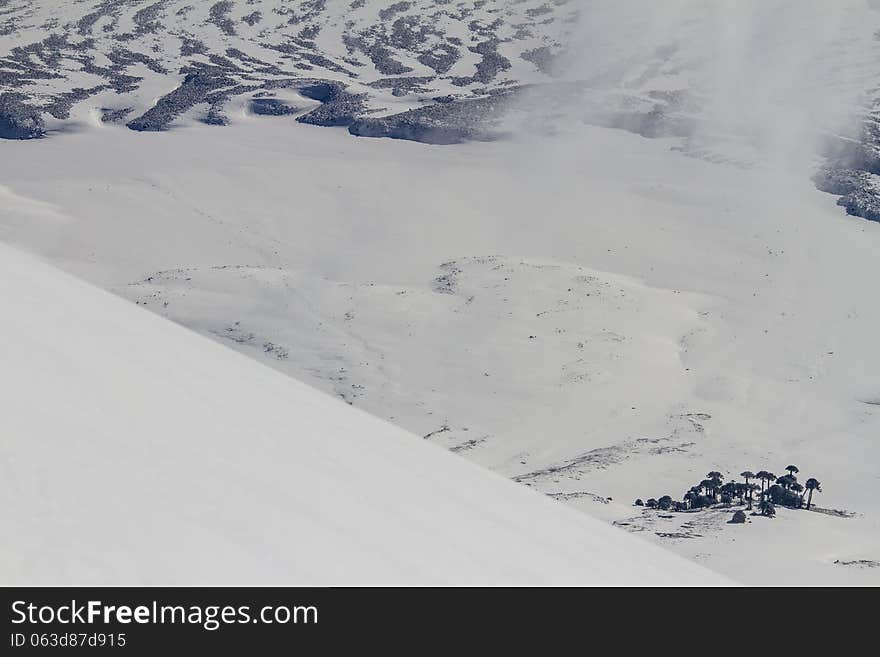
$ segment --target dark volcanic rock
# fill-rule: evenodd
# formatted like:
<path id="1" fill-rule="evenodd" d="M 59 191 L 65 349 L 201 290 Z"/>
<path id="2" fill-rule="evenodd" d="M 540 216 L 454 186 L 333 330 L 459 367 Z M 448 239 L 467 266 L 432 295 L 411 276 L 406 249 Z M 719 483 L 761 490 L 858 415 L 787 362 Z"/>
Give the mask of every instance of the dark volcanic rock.
<path id="1" fill-rule="evenodd" d="M 262 20 L 262 15 L 260 11 L 255 11 L 241 18 L 241 21 L 253 27 Z"/>
<path id="2" fill-rule="evenodd" d="M 255 98 L 251 100 L 250 106 L 253 113 L 258 115 L 279 116 L 299 113 L 302 109 L 293 107 L 276 98 Z"/>
<path id="3" fill-rule="evenodd" d="M 508 59 L 497 52 L 497 47 L 499 42 L 495 39 L 491 39 L 481 43 L 474 47 L 470 48 L 471 51 L 482 56 L 482 60 L 476 65 L 476 73 L 470 77 L 457 77 L 452 80 L 453 84 L 460 86 L 465 86 L 474 82 L 479 82 L 485 84 L 491 82 L 497 75 L 500 72 L 511 68 L 511 64 Z"/>
<path id="4" fill-rule="evenodd" d="M 813 178 L 816 187 L 821 191 L 840 196 L 851 194 L 863 188 L 868 184 L 869 174 L 865 171 L 849 168 L 838 168 L 834 166 L 826 166 L 821 168 Z"/>
<path id="5" fill-rule="evenodd" d="M 520 55 L 522 59 L 531 63 L 540 71 L 546 75 L 551 76 L 556 72 L 554 68 L 556 59 L 551 49 L 545 46 L 525 51 Z"/>
<path id="6" fill-rule="evenodd" d="M 45 135 L 45 127 L 39 111 L 23 102 L 23 95 L 14 93 L 2 93 L 0 97 L 0 138 L 22 140 L 39 138 Z"/>
<path id="7" fill-rule="evenodd" d="M 307 98 L 320 102 L 325 103 L 330 101 L 337 97 L 343 90 L 340 84 L 329 83 L 318 83 L 311 85 L 302 87 L 298 90 L 301 95 Z"/>
<path id="8" fill-rule="evenodd" d="M 880 222 L 880 194 L 871 187 L 868 186 L 841 197 L 836 203 L 844 208 L 849 215 L 863 218 L 871 221 Z"/>
<path id="9" fill-rule="evenodd" d="M 394 15 L 394 14 L 406 11 L 412 6 L 412 3 L 407 1 L 401 1 L 379 11 L 379 17 L 384 21 L 391 19 Z"/>
<path id="10" fill-rule="evenodd" d="M 866 120 L 862 125 L 859 132 L 854 136 L 840 136 L 836 135 L 826 138 L 822 147 L 822 153 L 826 158 L 830 166 L 837 168 L 854 169 L 880 174 L 880 125 L 874 120 Z"/>
<path id="11" fill-rule="evenodd" d="M 51 104 L 44 108 L 46 112 L 55 118 L 60 119 L 65 119 L 69 118 L 72 108 L 76 103 L 95 95 L 109 88 L 109 85 L 100 85 L 89 89 L 75 88 L 70 92 L 62 94 L 54 98 Z"/>
<path id="12" fill-rule="evenodd" d="M 369 86 L 373 88 L 391 88 L 393 96 L 401 96 L 415 92 L 424 92 L 428 91 L 427 85 L 431 83 L 434 78 L 428 77 L 419 77 L 411 76 L 409 77 L 397 77 L 385 78 L 369 83 Z"/>
<path id="13" fill-rule="evenodd" d="M 447 72 L 457 63 L 460 58 L 460 51 L 454 46 L 450 44 L 441 44 L 441 45 L 419 55 L 418 60 L 420 63 L 433 69 L 439 74 L 443 74 Z"/>
<path id="14" fill-rule="evenodd" d="M 78 105 L 112 122 L 123 121 L 134 131 L 166 130 L 177 117 L 195 107 L 201 121 L 220 125 L 228 122 L 223 110 L 234 95 L 247 105 L 255 95 L 261 99 L 250 105 L 256 114 L 283 115 L 300 111 L 270 97 L 273 87 L 302 88 L 303 94 L 322 103 L 297 120 L 319 126 L 351 126 L 355 134 L 382 135 L 438 143 L 450 143 L 489 135 L 484 115 L 472 116 L 484 98 L 520 85 L 536 74 L 527 61 L 542 70 L 562 47 L 558 23 L 574 13 L 565 0 L 518 0 L 508 3 L 447 0 L 345 0 L 335 3 L 322 0 L 85 0 L 46 3 L 64 11 L 34 11 L 43 0 L 0 0 L 0 35 L 8 35 L 0 69 L 0 93 L 7 93 L 0 112 L 0 131 L 4 137 L 29 138 L 43 135 L 43 119 L 74 123 Z M 391 118 L 374 119 L 387 111 L 379 108 L 389 91 L 394 96 L 419 95 L 420 109 Z M 107 106 L 136 108 L 126 116 L 102 111 L 97 94 L 117 95 Z M 148 110 L 140 104 L 157 88 L 170 90 Z M 477 54 L 472 66 L 456 68 L 467 51 Z M 431 96 L 447 107 L 428 110 Z M 465 111 L 462 95 L 474 102 Z M 459 94 L 453 84 L 468 89 Z"/>
<path id="15" fill-rule="evenodd" d="M 127 124 L 130 129 L 138 131 L 155 131 L 164 130 L 172 120 L 198 103 L 207 102 L 207 98 L 211 92 L 221 88 L 234 85 L 235 81 L 231 78 L 195 73 L 188 74 L 183 83 L 176 89 L 159 100 L 156 105 L 141 116 Z"/>
<path id="16" fill-rule="evenodd" d="M 814 185 L 821 191 L 840 196 L 837 203 L 850 215 L 873 221 L 880 221 L 880 189 L 875 184 L 874 176 L 880 175 L 880 126 L 874 119 L 865 121 L 857 137 L 848 137 L 834 136 L 827 139 L 822 150 L 827 162 L 813 178 Z"/>
<path id="17" fill-rule="evenodd" d="M 209 22 L 217 26 L 222 32 L 228 36 L 235 36 L 235 31 L 234 22 L 230 19 L 228 15 L 231 11 L 234 5 L 233 0 L 221 0 L 210 7 L 209 12 Z"/>
<path id="18" fill-rule="evenodd" d="M 369 137 L 383 137 L 416 141 L 431 144 L 444 145 L 460 143 L 473 140 L 484 141 L 492 140 L 498 136 L 493 130 L 493 124 L 506 109 L 512 93 L 492 97 L 448 102 L 429 106 L 381 118 L 362 118 L 349 125 L 349 132 L 354 135 Z"/>
<path id="19" fill-rule="evenodd" d="M 300 88 L 299 93 L 306 97 L 323 103 L 320 107 L 297 119 L 298 122 L 312 125 L 325 126 L 350 126 L 365 109 L 365 94 L 352 94 L 346 91 L 342 85 L 329 82 L 315 84 Z"/>
<path id="20" fill-rule="evenodd" d="M 880 221 L 880 194 L 872 183 L 872 172 L 848 168 L 838 168 L 832 164 L 821 168 L 812 179 L 818 190 L 840 196 L 837 202 L 849 215 L 861 217 L 873 221 Z"/>
<path id="21" fill-rule="evenodd" d="M 114 123 L 121 122 L 132 110 L 132 108 L 113 109 L 111 108 L 101 108 L 101 121 L 104 123 Z"/>

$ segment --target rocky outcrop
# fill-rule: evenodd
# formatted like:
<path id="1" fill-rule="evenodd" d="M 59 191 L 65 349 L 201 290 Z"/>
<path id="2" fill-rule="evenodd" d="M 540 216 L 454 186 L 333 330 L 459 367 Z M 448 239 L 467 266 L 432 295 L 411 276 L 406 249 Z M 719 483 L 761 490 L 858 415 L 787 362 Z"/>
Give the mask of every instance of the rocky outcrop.
<path id="1" fill-rule="evenodd" d="M 349 126 L 349 131 L 352 135 L 367 137 L 383 137 L 409 140 L 432 144 L 445 145 L 471 141 L 486 141 L 496 138 L 499 134 L 496 127 L 498 121 L 509 107 L 511 101 L 516 95 L 516 90 L 486 98 L 444 101 L 440 100 L 435 104 L 386 117 L 358 119 Z"/>
<path id="2" fill-rule="evenodd" d="M 40 112 L 26 103 L 23 95 L 15 93 L 1 93 L 0 98 L 0 138 L 20 140 L 35 139 L 45 135 L 45 127 Z"/>

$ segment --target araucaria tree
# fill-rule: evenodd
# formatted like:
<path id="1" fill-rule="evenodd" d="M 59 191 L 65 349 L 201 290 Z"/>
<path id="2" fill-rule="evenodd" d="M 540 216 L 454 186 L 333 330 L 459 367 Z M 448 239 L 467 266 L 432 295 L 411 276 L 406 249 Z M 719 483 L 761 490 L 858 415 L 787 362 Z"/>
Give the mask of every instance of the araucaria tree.
<path id="1" fill-rule="evenodd" d="M 768 483 L 772 481 L 775 481 L 776 477 L 773 473 L 765 470 L 762 470 L 757 473 L 756 477 L 761 481 L 761 496 L 763 499 L 765 488 L 765 483 Z"/>
<path id="2" fill-rule="evenodd" d="M 803 495 L 806 489 L 800 484 L 796 482 L 791 485 L 790 490 L 795 494 L 799 495 L 799 505 L 798 503 L 799 509 L 803 504 Z"/>
<path id="3" fill-rule="evenodd" d="M 714 501 L 717 497 L 722 486 L 723 480 L 723 476 L 720 472 L 716 471 L 712 471 L 707 474 L 707 478 L 709 482 L 711 490 L 711 495 Z"/>
<path id="4" fill-rule="evenodd" d="M 759 507 L 762 515 L 766 516 L 771 517 L 775 516 L 775 506 L 771 500 L 764 498 L 760 503 Z"/>
<path id="5" fill-rule="evenodd" d="M 787 490 L 791 488 L 793 484 L 797 483 L 796 479 L 792 474 L 788 474 L 780 477 L 776 479 L 776 484 L 778 484 Z"/>
<path id="6" fill-rule="evenodd" d="M 713 482 L 709 479 L 705 479 L 700 482 L 699 487 L 704 490 L 706 496 L 711 496 L 712 492 Z M 714 500 L 714 495 L 713 498 Z"/>
<path id="7" fill-rule="evenodd" d="M 732 482 L 727 482 L 720 487 L 720 491 L 722 498 L 722 502 L 727 503 L 732 502 L 734 497 L 736 497 L 739 490 L 736 483 Z"/>
<path id="8" fill-rule="evenodd" d="M 810 510 L 813 492 L 821 492 L 821 485 L 819 481 L 814 478 L 810 478 L 805 482 L 805 487 L 808 492 L 807 507 L 806 505 L 807 510 Z"/>
<path id="9" fill-rule="evenodd" d="M 761 483 L 761 496 L 763 496 L 764 487 L 769 474 L 766 470 L 760 470 L 755 476 Z"/>
<path id="10" fill-rule="evenodd" d="M 749 470 L 742 472 L 740 476 L 744 478 L 747 492 L 748 500 L 748 509 L 751 510 L 752 506 L 752 489 L 749 482 L 750 479 L 753 479 L 757 476 Z"/>
<path id="11" fill-rule="evenodd" d="M 651 509 L 671 510 L 681 512 L 714 507 L 720 502 L 726 508 L 738 505 L 747 505 L 747 510 L 752 511 L 754 494 L 759 488 L 755 481 L 760 481 L 760 501 L 756 504 L 762 516 L 774 516 L 778 506 L 794 509 L 803 508 L 805 495 L 807 498 L 807 509 L 811 509 L 813 492 L 821 492 L 820 482 L 814 478 L 808 479 L 804 485 L 799 483 L 796 476 L 800 469 L 795 464 L 785 467 L 786 473 L 780 477 L 766 470 L 760 470 L 757 474 L 747 470 L 740 473 L 746 483 L 732 481 L 724 483 L 724 476 L 718 471 L 710 471 L 703 480 L 689 488 L 682 497 L 682 501 L 677 501 L 670 495 L 647 499 L 643 504 L 641 500 L 636 500 L 636 506 L 644 506 Z"/>

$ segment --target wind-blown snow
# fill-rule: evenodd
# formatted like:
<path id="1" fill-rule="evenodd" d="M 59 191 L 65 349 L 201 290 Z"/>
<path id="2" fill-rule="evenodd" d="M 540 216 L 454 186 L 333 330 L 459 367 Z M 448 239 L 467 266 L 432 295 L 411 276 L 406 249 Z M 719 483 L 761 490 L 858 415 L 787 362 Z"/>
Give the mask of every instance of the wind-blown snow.
<path id="1" fill-rule="evenodd" d="M 588 3 L 604 20 L 579 24 L 599 57 L 584 57 L 556 84 L 519 62 L 484 85 L 470 82 L 452 102 L 434 97 L 461 72 L 439 74 L 413 93 L 370 87 L 368 110 L 424 101 L 431 107 L 489 107 L 509 87 L 529 80 L 542 82 L 507 119 L 522 132 L 502 141 L 437 148 L 385 140 L 355 140 L 342 131 L 297 124 L 284 109 L 332 111 L 299 82 L 265 97 L 252 90 L 224 100 L 232 125 L 222 128 L 198 122 L 211 107 L 198 103 L 154 133 L 133 132 L 113 120 L 93 121 L 89 130 L 0 145 L 0 239 L 36 252 L 81 277 L 503 475 L 744 582 L 767 584 L 875 584 L 880 576 L 880 502 L 877 497 L 880 350 L 876 345 L 879 224 L 850 218 L 811 183 L 816 136 L 859 107 L 858 93 L 873 91 L 876 13 L 867 1 L 726 3 L 685 0 L 672 3 Z M 729 508 L 690 514 L 658 514 L 631 506 L 635 497 L 679 496 L 713 469 L 735 479 L 743 469 L 776 471 L 792 462 L 824 483 L 817 512 L 782 509 L 778 518 L 728 526 Z M 847 211 L 868 216 L 878 207 L 876 124 L 867 123 L 864 141 L 840 139 L 825 189 L 844 196 Z M 182 83 L 174 75 L 144 75 L 143 85 L 116 100 L 136 99 L 139 114 Z M 209 34 L 212 49 L 232 39 L 204 13 L 187 18 L 187 31 Z M 35 84 L 30 97 L 48 102 L 66 75 Z M 94 54 L 130 28 L 109 19 Z M 483 21 L 496 6 L 528 14 L 534 3 L 480 3 Z M 385 76 L 367 66 L 350 86 L 358 92 Z M 455 65 L 473 74 L 480 58 L 471 50 Z M 335 33 L 319 44 L 325 54 L 344 41 Z M 500 43 L 508 59 L 525 42 Z M 289 28 L 274 24 L 271 34 L 283 40 Z M 420 1 L 408 11 L 419 15 L 429 3 Z M 26 42 L 24 30 L 7 43 Z"/>
<path id="2" fill-rule="evenodd" d="M 842 217 L 832 198 L 813 189 L 809 180 L 767 167 L 744 169 L 683 157 L 665 143 L 603 128 L 571 133 L 560 139 L 432 148 L 406 142 L 353 140 L 344 133 L 306 126 L 276 131 L 280 117 L 227 128 L 222 139 L 209 127 L 149 136 L 117 128 L 31 143 L 10 143 L 0 169 L 7 190 L 0 211 L 1 238 L 43 253 L 67 269 L 479 463 L 660 543 L 746 582 L 873 582 L 880 569 L 842 565 L 853 561 L 880 561 L 876 486 L 877 370 L 880 360 L 873 329 L 880 320 L 874 300 L 880 225 Z M 633 498 L 679 494 L 713 468 L 733 477 L 746 468 L 777 470 L 791 461 L 824 483 L 819 506 L 846 511 L 851 517 L 783 510 L 775 520 L 728 527 L 725 512 L 702 514 L 698 529 L 680 528 L 693 514 L 664 519 L 631 507 Z M 751 550 L 766 555 L 761 568 L 746 556 Z"/>
<path id="3" fill-rule="evenodd" d="M 0 245 L 0 292 L 4 300 L 0 389 L 0 518 L 7 529 L 0 551 L 0 580 L 5 584 L 428 584 L 511 584 L 724 585 L 723 578 L 471 464 L 398 429 L 13 250 Z"/>
<path id="4" fill-rule="evenodd" d="M 876 98 L 876 75 L 880 62 L 880 10 L 867 0 L 843 0 L 831 3 L 819 0 L 671 0 L 663 2 L 592 0 L 580 3 L 579 17 L 564 58 L 556 70 L 578 91 L 554 100 L 537 88 L 530 112 L 545 117 L 553 105 L 557 122 L 613 123 L 648 134 L 673 134 L 688 138 L 689 152 L 749 161 L 775 159 L 783 166 L 804 168 L 809 173 L 829 134 L 855 135 Z M 620 118 L 633 113 L 629 122 Z"/>

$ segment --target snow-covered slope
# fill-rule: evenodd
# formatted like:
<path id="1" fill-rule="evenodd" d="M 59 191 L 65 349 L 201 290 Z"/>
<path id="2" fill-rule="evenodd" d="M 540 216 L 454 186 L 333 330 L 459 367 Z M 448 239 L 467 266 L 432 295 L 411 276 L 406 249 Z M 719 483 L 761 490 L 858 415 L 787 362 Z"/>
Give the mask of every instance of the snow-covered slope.
<path id="1" fill-rule="evenodd" d="M 381 133 L 393 127 L 411 135 L 436 119 L 457 114 L 457 100 L 482 100 L 471 107 L 489 109 L 497 98 L 523 84 L 548 79 L 548 73 L 576 11 L 568 0 L 507 2 L 424 0 L 227 0 L 195 3 L 184 0 L 89 0 L 77 3 L 36 0 L 5 0 L 0 3 L 0 136 L 39 137 L 48 129 L 70 129 L 108 122 L 124 122 L 134 130 L 162 130 L 190 119 L 223 125 L 250 113 L 299 115 L 299 120 L 320 125 L 350 125 L 357 134 Z M 398 115 L 408 110 L 420 110 L 392 123 L 374 121 L 377 116 Z M 458 121 L 458 130 L 470 131 L 466 121 Z"/>
<path id="2" fill-rule="evenodd" d="M 298 125 L 280 130 L 281 117 L 215 131 L 207 126 L 149 136 L 120 128 L 3 145 L 0 238 L 38 252 L 81 276 L 461 455 L 610 522 L 616 522 L 738 579 L 758 583 L 865 583 L 880 576 L 880 514 L 876 490 L 878 400 L 875 287 L 880 224 L 845 218 L 830 196 L 814 190 L 806 177 L 766 168 L 746 169 L 684 157 L 662 142 L 602 128 L 567 134 L 562 139 L 463 145 L 450 149 L 390 140 L 354 140 L 342 131 Z M 778 469 L 791 462 L 822 481 L 821 507 L 846 511 L 837 515 L 781 510 L 777 519 L 731 527 L 724 511 L 662 517 L 631 507 L 634 498 L 682 493 L 714 468 L 733 478 L 745 469 Z"/>
<path id="3" fill-rule="evenodd" d="M 0 582 L 7 584 L 418 584 L 726 584 L 719 576 L 482 469 L 383 422 L 9 248 L 0 245 L 0 289 L 4 310 L 0 341 L 0 520 L 6 529 L 0 550 Z"/>
<path id="4" fill-rule="evenodd" d="M 352 134 L 448 144 L 495 138 L 524 127 L 509 120 L 512 110 L 532 104 L 524 124 L 552 130 L 556 124 L 581 121 L 623 128 L 647 136 L 676 135 L 687 139 L 681 149 L 695 157 L 750 163 L 756 150 L 820 150 L 828 160 L 815 177 L 818 188 L 836 195 L 850 214 L 880 221 L 880 132 L 876 72 L 880 64 L 880 6 L 870 0 L 774 0 L 770 2 L 715 2 L 711 0 L 630 1 L 518 0 L 216 0 L 194 3 L 184 0 L 0 0 L 0 139 L 28 139 L 117 122 L 137 131 L 161 131 L 199 122 L 217 126 L 238 123 L 250 116 L 280 115 L 318 126 L 346 126 Z"/>
<path id="5" fill-rule="evenodd" d="M 413 3 L 369 2 L 348 12 L 348 3 L 260 2 L 207 3 L 164 2 L 151 19 L 153 2 L 0 2 L 4 49 L 0 83 L 20 94 L 0 101 L 4 130 L 33 128 L 23 107 L 38 108 L 44 139 L 0 142 L 0 239 L 39 253 L 69 271 L 481 465 L 745 582 L 876 584 L 880 579 L 880 499 L 876 493 L 880 405 L 877 290 L 880 223 L 851 219 L 813 184 L 819 146 L 832 144 L 821 188 L 841 195 L 848 210 L 868 217 L 877 197 L 876 124 L 853 122 L 851 135 L 832 131 L 837 119 L 871 109 L 879 17 L 874 0 L 725 2 L 707 0 L 550 2 Z M 743 470 L 779 470 L 790 462 L 823 482 L 818 512 L 782 508 L 777 517 L 728 526 L 731 509 L 665 515 L 635 507 L 633 499 L 682 494 L 714 469 L 735 480 Z M 428 74 L 413 18 L 442 24 L 445 35 L 425 43 L 463 46 L 452 70 Z M 376 68 L 388 52 L 350 40 L 408 26 L 415 30 L 391 56 L 414 71 L 392 76 Z M 90 57 L 109 89 L 71 96 Z M 343 130 L 307 124 L 346 126 L 355 133 L 461 143 L 441 148 L 401 141 L 353 139 Z M 552 80 L 532 56 L 545 45 L 544 55 L 562 54 L 564 76 Z M 336 62 L 350 56 L 362 62 L 354 77 L 309 60 L 310 52 Z M 311 44 L 296 35 L 301 8 L 320 6 L 305 23 L 323 26 Z M 239 20 L 249 6 L 262 8 L 261 28 Z M 489 143 L 485 120 L 506 113 Z M 493 43 L 511 66 L 506 69 L 483 43 Z M 143 58 L 163 59 L 158 73 Z M 45 32 L 70 35 L 43 43 Z"/>

